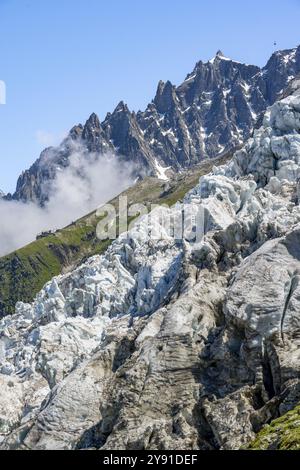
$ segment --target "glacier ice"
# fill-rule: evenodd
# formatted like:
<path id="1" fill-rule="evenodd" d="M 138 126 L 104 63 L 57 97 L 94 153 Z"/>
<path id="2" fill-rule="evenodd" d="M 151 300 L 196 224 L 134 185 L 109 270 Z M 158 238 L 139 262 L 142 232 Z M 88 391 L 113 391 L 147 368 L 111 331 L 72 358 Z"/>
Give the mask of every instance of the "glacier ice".
<path id="1" fill-rule="evenodd" d="M 55 413 L 61 409 L 60 397 L 67 393 L 74 394 L 77 386 L 93 404 L 89 416 L 91 426 L 100 420 L 101 396 L 105 394 L 105 383 L 114 383 L 114 366 L 105 368 L 121 344 L 125 344 L 121 364 L 130 352 L 130 336 L 134 336 L 139 373 L 142 377 L 150 369 L 158 373 L 162 363 L 157 358 L 160 350 L 155 348 L 156 341 L 163 350 L 162 338 L 167 338 L 166 349 L 180 337 L 187 338 L 179 345 L 180 355 L 173 348 L 170 354 L 179 370 L 185 359 L 193 364 L 199 356 L 203 339 L 218 327 L 212 312 L 216 312 L 219 297 L 223 299 L 223 310 L 229 330 L 217 342 L 214 361 L 223 360 L 226 355 L 226 338 L 234 328 L 239 328 L 246 335 L 239 352 L 248 364 L 239 374 L 250 374 L 249 370 L 261 371 L 259 348 L 265 348 L 274 355 L 278 332 L 287 342 L 293 328 L 298 328 L 298 297 L 299 257 L 295 246 L 300 225 L 299 191 L 300 163 L 300 95 L 297 90 L 292 95 L 276 103 L 267 111 L 263 124 L 241 150 L 236 152 L 231 162 L 201 177 L 198 185 L 185 196 L 183 203 L 192 206 L 201 216 L 203 237 L 196 242 L 186 239 L 176 239 L 160 225 L 160 215 L 175 216 L 182 207 L 163 208 L 141 218 L 132 229 L 115 240 L 104 255 L 94 256 L 72 271 L 54 278 L 45 285 L 32 304 L 18 303 L 13 316 L 3 318 L 0 323 L 0 389 L 6 400 L 0 405 L 0 433 L 4 442 L 10 442 L 10 432 L 15 446 L 23 444 L 14 435 L 15 428 L 25 429 L 28 421 L 33 425 L 41 443 L 36 445 L 33 431 L 27 430 L 30 445 L 34 448 L 73 448 L 85 428 L 79 411 L 84 405 L 84 397 L 73 398 L 79 407 L 72 416 L 64 417 L 77 430 L 72 438 L 65 428 L 58 434 Z M 217 441 L 226 448 L 242 443 L 239 423 L 234 431 L 231 445 L 222 431 L 218 432 L 218 415 L 222 421 L 222 402 L 204 405 L 207 420 L 216 431 Z M 245 439 L 252 435 L 250 414 L 253 406 L 247 402 L 244 416 L 247 422 L 240 423 L 247 430 Z M 150 411 L 144 425 L 137 428 L 140 435 L 146 436 L 148 427 L 155 429 Z M 282 309 L 289 288 L 296 293 L 293 302 L 285 306 L 283 324 Z M 121 427 L 119 438 L 111 436 L 111 445 L 126 445 Z M 283 354 L 284 376 L 288 381 L 295 377 L 287 369 L 286 358 Z M 186 346 L 197 333 L 196 354 Z M 53 433 L 43 429 L 43 421 L 56 424 Z M 148 238 L 149 225 L 160 233 L 156 239 Z M 293 351 L 291 362 L 298 371 L 298 355 Z M 125 372 L 132 381 L 138 380 L 133 370 Z M 95 379 L 97 366 L 102 371 L 100 383 Z M 280 380 L 276 379 L 273 387 L 280 389 Z M 236 401 L 231 401 L 232 411 L 236 412 Z M 201 316 L 203 304 L 208 315 Z M 241 340 L 234 338 L 232 349 Z M 206 371 L 200 374 L 204 384 Z M 168 434 L 164 423 L 162 433 Z M 187 435 L 192 432 L 187 424 Z M 52 411 L 46 405 L 52 402 Z M 270 270 L 267 278 L 266 263 Z M 242 393 L 235 390 L 235 397 Z"/>

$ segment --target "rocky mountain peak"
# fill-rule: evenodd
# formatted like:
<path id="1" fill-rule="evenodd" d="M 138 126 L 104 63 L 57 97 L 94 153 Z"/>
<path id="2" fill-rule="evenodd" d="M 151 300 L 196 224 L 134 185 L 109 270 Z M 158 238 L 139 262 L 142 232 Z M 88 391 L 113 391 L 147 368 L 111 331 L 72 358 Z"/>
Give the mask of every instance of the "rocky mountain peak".
<path id="1" fill-rule="evenodd" d="M 128 131 L 132 124 L 135 119 L 133 113 L 131 113 L 127 105 L 124 101 L 120 101 L 114 110 L 112 114 L 108 115 L 102 125 L 107 138 L 115 143 L 116 147 L 119 147 L 119 143 L 117 144 L 120 140 L 123 140 L 124 136 Z"/>
<path id="2" fill-rule="evenodd" d="M 300 45 L 299 47 L 287 50 L 277 51 L 273 53 L 266 65 L 262 70 L 262 78 L 265 84 L 265 94 L 269 103 L 273 103 L 276 99 L 284 90 L 290 81 L 299 73 L 300 67 Z"/>
<path id="3" fill-rule="evenodd" d="M 154 103 L 159 113 L 164 114 L 169 112 L 173 109 L 176 98 L 175 88 L 169 80 L 166 82 L 160 81 L 158 85 L 156 95 L 154 99 Z"/>
<path id="4" fill-rule="evenodd" d="M 207 64 L 215 65 L 216 66 L 221 61 L 235 62 L 235 61 L 225 56 L 223 52 L 220 50 L 218 50 L 213 58 L 206 63 Z"/>
<path id="5" fill-rule="evenodd" d="M 215 57 L 221 58 L 225 58 L 225 56 L 221 50 L 220 49 L 216 52 L 216 56 Z"/>
<path id="6" fill-rule="evenodd" d="M 125 101 L 120 101 L 113 112 L 112 115 L 115 115 L 121 113 L 128 114 L 126 115 L 130 114 L 130 111 L 126 103 L 123 102 Z"/>
<path id="7" fill-rule="evenodd" d="M 97 130 L 101 128 L 100 120 L 99 119 L 96 113 L 92 113 L 86 122 L 84 128 L 84 130 Z"/>
<path id="8" fill-rule="evenodd" d="M 96 113 L 92 113 L 86 122 L 83 129 L 81 137 L 86 143 L 88 150 L 92 152 L 104 151 L 103 144 L 103 137 L 104 135 L 99 118 Z"/>

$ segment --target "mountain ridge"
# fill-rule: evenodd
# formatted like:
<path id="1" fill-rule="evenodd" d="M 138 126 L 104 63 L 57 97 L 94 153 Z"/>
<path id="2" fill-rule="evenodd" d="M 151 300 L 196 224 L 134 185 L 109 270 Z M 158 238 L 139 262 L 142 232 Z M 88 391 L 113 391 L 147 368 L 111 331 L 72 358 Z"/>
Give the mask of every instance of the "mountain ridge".
<path id="1" fill-rule="evenodd" d="M 127 105 L 121 100 L 112 113 L 108 113 L 102 123 L 94 112 L 84 125 L 80 124 L 73 127 L 64 141 L 56 148 L 45 149 L 37 161 L 19 176 L 15 193 L 5 197 L 26 202 L 33 201 L 43 206 L 48 199 L 47 186 L 55 177 L 58 168 L 65 168 L 69 164 L 75 144 L 79 145 L 83 161 L 92 152 L 99 156 L 104 153 L 110 152 L 117 155 L 120 159 L 135 164 L 135 176 L 158 175 L 157 167 L 177 171 L 193 165 L 206 158 L 211 158 L 228 151 L 241 144 L 251 135 L 256 121 L 268 106 L 272 104 L 289 83 L 300 71 L 300 47 L 274 52 L 263 68 L 238 62 L 225 57 L 219 50 L 213 60 L 206 62 L 198 61 L 193 70 L 179 86 L 175 86 L 169 81 L 159 81 L 155 97 L 144 111 L 130 111 Z M 49 165 L 43 165 L 46 160 Z"/>

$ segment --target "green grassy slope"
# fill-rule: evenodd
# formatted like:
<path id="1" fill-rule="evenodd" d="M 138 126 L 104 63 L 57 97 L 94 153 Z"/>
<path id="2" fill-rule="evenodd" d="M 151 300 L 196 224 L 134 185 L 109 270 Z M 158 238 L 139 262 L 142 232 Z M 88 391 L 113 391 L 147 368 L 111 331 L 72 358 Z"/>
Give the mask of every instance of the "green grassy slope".
<path id="1" fill-rule="evenodd" d="M 73 268 L 90 256 L 104 252 L 111 242 L 107 241 L 100 241 L 96 236 L 96 227 L 100 218 L 93 212 L 65 228 L 43 238 L 39 239 L 24 247 L 0 259 L 0 317 L 5 315 L 14 313 L 15 305 L 17 301 L 31 302 L 44 284 L 54 276 Z M 165 182 L 152 178 L 147 178 L 137 184 L 123 193 L 128 196 L 128 203 L 155 203 L 172 205 L 183 197 L 187 191 L 196 185 L 200 176 L 209 172 L 213 165 L 222 164 L 232 156 L 227 155 L 216 159 L 207 161 L 197 165 L 191 169 L 177 175 L 169 182 L 170 186 L 166 192 Z M 118 197 L 111 201 L 118 209 Z"/>
<path id="2" fill-rule="evenodd" d="M 252 450 L 300 450 L 300 404 L 297 407 L 271 422 L 269 425 L 265 425 L 259 433 L 254 441 L 247 447 Z"/>

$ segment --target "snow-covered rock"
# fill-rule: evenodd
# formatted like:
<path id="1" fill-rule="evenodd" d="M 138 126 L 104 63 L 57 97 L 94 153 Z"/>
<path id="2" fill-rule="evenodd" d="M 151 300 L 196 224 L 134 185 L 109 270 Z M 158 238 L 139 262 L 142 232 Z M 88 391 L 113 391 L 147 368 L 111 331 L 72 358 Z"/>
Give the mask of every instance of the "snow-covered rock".
<path id="1" fill-rule="evenodd" d="M 251 173 L 259 186 L 264 187 L 274 175 L 281 181 L 287 180 L 295 183 L 299 177 L 300 139 L 299 133 L 300 127 L 299 117 L 300 95 L 297 90 L 293 95 L 289 96 L 282 100 L 277 102 L 266 112 L 263 125 L 260 129 L 254 131 L 254 136 L 249 140 L 241 151 L 238 151 L 232 161 L 225 170 L 226 175 L 234 177 L 238 177 Z"/>

